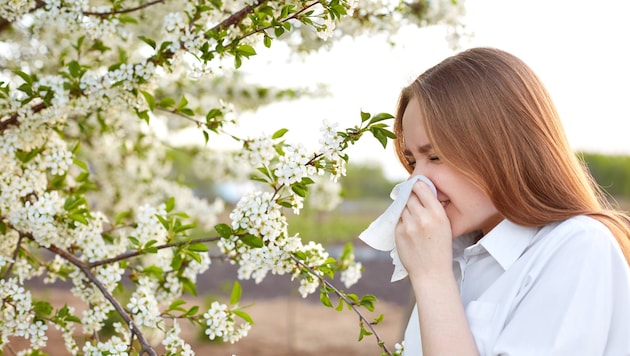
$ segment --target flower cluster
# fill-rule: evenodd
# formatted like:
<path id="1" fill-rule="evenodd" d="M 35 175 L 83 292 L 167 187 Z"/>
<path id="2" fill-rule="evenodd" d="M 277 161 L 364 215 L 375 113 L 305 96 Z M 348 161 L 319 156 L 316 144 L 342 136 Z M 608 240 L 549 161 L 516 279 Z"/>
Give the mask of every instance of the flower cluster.
<path id="1" fill-rule="evenodd" d="M 362 269 L 363 267 L 361 263 L 356 261 L 354 254 L 349 254 L 345 261 L 341 263 L 345 264 L 345 268 L 341 270 L 340 281 L 348 288 L 358 282 L 362 275 Z"/>
<path id="2" fill-rule="evenodd" d="M 244 141 L 243 150 L 238 153 L 237 158 L 250 164 L 254 167 L 268 166 L 272 157 L 276 157 L 276 152 L 273 139 L 269 135 L 256 138 L 250 139 Z"/>
<path id="3" fill-rule="evenodd" d="M 194 356 L 195 354 L 190 345 L 185 342 L 180 336 L 181 332 L 181 328 L 174 318 L 172 327 L 166 332 L 166 335 L 162 343 L 168 356 L 169 355 Z"/>
<path id="4" fill-rule="evenodd" d="M 156 328 L 160 320 L 160 312 L 155 294 L 156 284 L 148 278 L 144 277 L 139 280 L 137 289 L 134 292 L 127 305 L 130 312 L 136 325 L 141 327 Z"/>
<path id="5" fill-rule="evenodd" d="M 309 164 L 313 158 L 313 157 L 304 146 L 302 143 L 294 146 L 288 145 L 284 148 L 284 154 L 279 157 L 279 161 L 274 170 L 275 175 L 279 184 L 289 186 L 297 182 L 301 181 L 304 177 L 315 174 L 317 171 L 313 165 Z"/>
<path id="6" fill-rule="evenodd" d="M 331 173 L 331 178 L 335 181 L 340 177 L 346 175 L 346 158 L 343 149 L 344 141 L 343 139 L 336 130 L 339 123 L 331 123 L 326 120 L 325 119 L 320 130 L 324 136 L 318 141 L 321 145 L 320 150 L 329 162 L 330 166 L 328 169 Z"/>
<path id="7" fill-rule="evenodd" d="M 4 19 L 9 22 L 12 22 L 19 18 L 23 15 L 27 13 L 36 6 L 36 0 L 5 0 L 0 6 L 0 18 Z"/>
<path id="8" fill-rule="evenodd" d="M 0 300 L 2 303 L 2 308 L 0 308 L 0 346 L 6 345 L 9 341 L 10 336 L 22 337 L 26 339 L 30 339 L 31 348 L 38 349 L 46 345 L 47 339 L 46 332 L 48 328 L 44 322 L 35 318 L 32 312 L 33 307 L 30 292 L 25 290 L 15 277 L 10 279 L 0 279 Z"/>
<path id="9" fill-rule="evenodd" d="M 113 336 L 112 338 L 104 342 L 100 341 L 88 342 L 83 346 L 82 351 L 85 356 L 99 356 L 104 354 L 114 356 L 128 356 L 128 344 L 118 336 Z"/>
<path id="10" fill-rule="evenodd" d="M 27 201 L 21 209 L 16 209 L 10 212 L 8 218 L 10 222 L 17 230 L 32 234 L 33 238 L 41 245 L 48 248 L 51 244 L 58 243 L 56 240 L 60 234 L 60 230 L 62 229 L 62 225 L 59 221 L 59 217 L 65 212 L 63 199 L 57 191 L 43 193 L 35 202 Z"/>
<path id="11" fill-rule="evenodd" d="M 214 301 L 211 305 L 207 312 L 203 314 L 206 327 L 205 333 L 211 341 L 216 338 L 220 338 L 225 342 L 234 343 L 246 336 L 251 328 L 251 324 L 248 322 L 244 322 L 237 324 L 236 319 L 236 315 L 229 309 L 227 305 Z"/>

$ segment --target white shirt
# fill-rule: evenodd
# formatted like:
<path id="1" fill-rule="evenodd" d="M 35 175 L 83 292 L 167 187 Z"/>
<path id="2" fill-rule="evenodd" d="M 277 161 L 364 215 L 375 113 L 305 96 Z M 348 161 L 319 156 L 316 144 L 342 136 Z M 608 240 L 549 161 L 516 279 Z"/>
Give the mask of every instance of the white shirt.
<path id="1" fill-rule="evenodd" d="M 454 272 L 470 328 L 481 355 L 526 356 L 585 355 L 630 356 L 630 269 L 612 233 L 596 219 L 584 216 L 579 216 L 538 228 L 523 227 L 504 220 L 473 246 L 471 236 L 463 236 L 454 240 Z M 404 338 L 404 356 L 422 356 L 417 305 L 411 314 Z"/>

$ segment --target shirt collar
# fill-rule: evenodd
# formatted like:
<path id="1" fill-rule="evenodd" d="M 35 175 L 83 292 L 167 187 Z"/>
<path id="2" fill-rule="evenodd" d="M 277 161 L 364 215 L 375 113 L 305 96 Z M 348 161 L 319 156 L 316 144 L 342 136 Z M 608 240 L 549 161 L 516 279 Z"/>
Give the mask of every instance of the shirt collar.
<path id="1" fill-rule="evenodd" d="M 529 227 L 517 225 L 506 219 L 504 219 L 487 234 L 476 244 L 468 248 L 472 249 L 477 245 L 481 245 L 501 266 L 505 271 L 517 260 L 531 243 L 533 238 L 539 229 L 535 227 Z"/>

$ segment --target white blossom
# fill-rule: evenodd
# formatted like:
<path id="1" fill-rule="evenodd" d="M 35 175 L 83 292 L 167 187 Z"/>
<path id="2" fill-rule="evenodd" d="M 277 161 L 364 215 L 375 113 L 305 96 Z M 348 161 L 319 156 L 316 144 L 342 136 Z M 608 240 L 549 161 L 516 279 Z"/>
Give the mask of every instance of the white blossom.
<path id="1" fill-rule="evenodd" d="M 211 304 L 209 309 L 203 316 L 206 326 L 205 333 L 211 341 L 219 337 L 225 342 L 235 343 L 236 342 L 247 335 L 252 325 L 245 321 L 237 325 L 235 318 L 237 318 L 227 306 L 216 301 Z"/>

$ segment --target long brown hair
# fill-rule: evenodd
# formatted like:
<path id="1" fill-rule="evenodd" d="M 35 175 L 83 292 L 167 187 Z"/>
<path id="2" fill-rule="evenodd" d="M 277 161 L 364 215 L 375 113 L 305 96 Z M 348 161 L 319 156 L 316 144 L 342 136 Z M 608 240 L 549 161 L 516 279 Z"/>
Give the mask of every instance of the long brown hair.
<path id="1" fill-rule="evenodd" d="M 556 109 L 545 87 L 532 70 L 523 61 L 508 53 L 494 48 L 473 48 L 448 58 L 425 72 L 401 92 L 394 128 L 396 134 L 395 147 L 398 157 L 408 171 L 413 171 L 405 157 L 405 145 L 402 132 L 402 116 L 410 100 L 414 97 L 419 104 L 430 142 L 439 158 L 459 170 L 484 190 L 500 213 L 514 223 L 526 226 L 540 226 L 578 215 L 590 215 L 604 223 L 614 234 L 622 249 L 626 259 L 630 264 L 630 217 L 611 208 L 605 196 L 586 169 L 585 165 L 570 148 Z"/>

